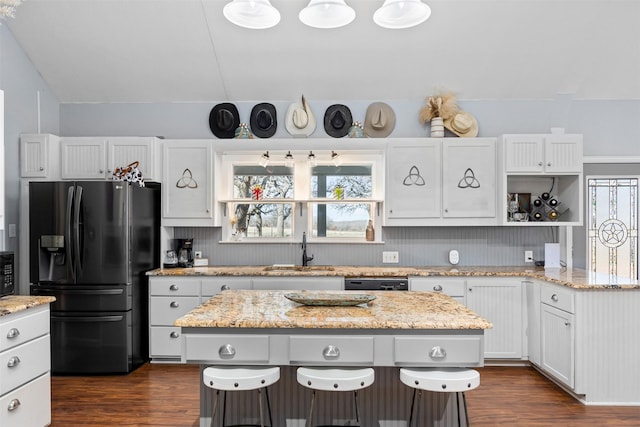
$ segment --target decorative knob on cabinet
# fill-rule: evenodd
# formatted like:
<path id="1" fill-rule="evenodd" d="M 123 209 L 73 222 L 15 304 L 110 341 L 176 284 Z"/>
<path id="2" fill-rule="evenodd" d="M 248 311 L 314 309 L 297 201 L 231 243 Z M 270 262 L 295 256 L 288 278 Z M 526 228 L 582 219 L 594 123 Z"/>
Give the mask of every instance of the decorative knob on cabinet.
<path id="1" fill-rule="evenodd" d="M 174 308 L 178 308 L 179 307 L 179 303 L 175 301 L 173 301 L 170 303 L 170 307 Z"/>
<path id="2" fill-rule="evenodd" d="M 543 162 L 539 162 L 538 165 L 539 166 L 543 166 Z"/>
<path id="3" fill-rule="evenodd" d="M 13 356 L 8 360 L 7 365 L 10 368 L 16 367 L 21 361 L 18 356 Z"/>
<path id="4" fill-rule="evenodd" d="M 177 285 L 173 284 L 171 286 L 170 284 L 169 290 L 171 291 L 175 291 L 179 290 L 179 287 Z"/>
<path id="5" fill-rule="evenodd" d="M 429 356 L 433 359 L 441 359 L 445 358 L 447 354 L 445 349 L 439 346 L 436 346 L 431 349 Z"/>
<path id="6" fill-rule="evenodd" d="M 179 337 L 179 333 L 174 331 L 170 333 L 170 338 L 177 338 Z"/>
<path id="7" fill-rule="evenodd" d="M 44 171 L 44 167 L 41 166 L 39 169 L 40 171 Z"/>
<path id="8" fill-rule="evenodd" d="M 558 298 L 557 294 L 553 294 L 551 297 L 551 300 L 555 302 L 558 302 L 559 298 Z"/>
<path id="9" fill-rule="evenodd" d="M 339 348 L 333 345 L 329 345 L 323 349 L 323 357 L 326 359 L 335 359 L 339 358 L 340 354 L 340 352 Z"/>
<path id="10" fill-rule="evenodd" d="M 548 164 L 547 162 L 547 166 L 551 166 L 552 165 L 550 161 Z"/>
<path id="11" fill-rule="evenodd" d="M 443 290 L 441 289 L 443 289 L 441 285 L 437 284 L 439 285 L 435 285 L 433 288 L 433 290 L 438 292 L 441 291 Z"/>
<path id="12" fill-rule="evenodd" d="M 17 409 L 21 404 L 22 403 L 18 400 L 20 399 L 12 399 L 9 403 L 8 407 L 6 408 L 11 412 Z"/>
<path id="13" fill-rule="evenodd" d="M 221 289 L 221 291 L 227 290 L 231 290 L 230 289 L 229 285 L 223 284 L 225 285 L 222 285 L 220 289 Z"/>
<path id="14" fill-rule="evenodd" d="M 12 328 L 8 331 L 7 336 L 8 337 L 6 338 L 11 339 L 18 337 L 20 335 L 20 331 L 16 328 Z"/>
<path id="15" fill-rule="evenodd" d="M 234 347 L 230 344 L 225 344 L 220 347 L 218 351 L 219 356 L 223 359 L 229 359 L 233 358 L 236 354 L 236 351 Z"/>

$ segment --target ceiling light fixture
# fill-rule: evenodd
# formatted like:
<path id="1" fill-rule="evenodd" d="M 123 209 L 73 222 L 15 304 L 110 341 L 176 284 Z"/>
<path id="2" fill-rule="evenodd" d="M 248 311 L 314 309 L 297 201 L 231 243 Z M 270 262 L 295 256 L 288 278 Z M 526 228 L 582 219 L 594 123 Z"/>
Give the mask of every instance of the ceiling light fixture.
<path id="1" fill-rule="evenodd" d="M 259 161 L 260 166 L 265 167 L 269 164 L 270 160 L 269 152 L 267 151 L 265 151 L 260 158 Z"/>
<path id="2" fill-rule="evenodd" d="M 0 18 L 11 18 L 15 17 L 15 10 L 20 4 L 22 0 L 0 0 Z"/>
<path id="3" fill-rule="evenodd" d="M 352 22 L 355 18 L 355 10 L 346 4 L 345 0 L 310 0 L 309 4 L 299 13 L 299 19 L 306 25 L 316 28 L 326 29 L 342 27 Z"/>
<path id="4" fill-rule="evenodd" d="M 285 156 L 285 166 L 289 167 L 293 167 L 294 165 L 294 160 L 293 156 L 289 150 Z"/>
<path id="5" fill-rule="evenodd" d="M 223 13 L 226 19 L 235 24 L 242 27 L 252 29 L 265 29 L 270 28 L 278 24 L 280 20 L 280 14 L 278 10 L 270 4 L 270 0 L 234 0 L 224 6 Z"/>
<path id="6" fill-rule="evenodd" d="M 376 24 L 382 27 L 392 29 L 401 29 L 413 27 L 427 20 L 431 14 L 431 8 L 420 0 L 385 0 L 383 5 L 373 14 L 373 19 Z"/>

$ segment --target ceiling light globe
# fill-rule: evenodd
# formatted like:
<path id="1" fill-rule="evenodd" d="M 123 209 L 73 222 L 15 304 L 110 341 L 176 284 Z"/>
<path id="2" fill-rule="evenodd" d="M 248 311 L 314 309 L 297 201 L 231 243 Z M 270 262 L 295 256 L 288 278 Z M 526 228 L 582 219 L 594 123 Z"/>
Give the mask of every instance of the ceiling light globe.
<path id="1" fill-rule="evenodd" d="M 309 4 L 299 14 L 300 21 L 311 27 L 325 29 L 337 28 L 350 24 L 355 18 L 355 10 L 346 4 L 344 0 L 310 0 Z"/>
<path id="2" fill-rule="evenodd" d="M 241 27 L 252 29 L 265 29 L 270 28 L 276 25 L 280 22 L 280 14 L 278 10 L 270 4 L 270 0 L 234 0 L 223 7 L 223 14 L 227 20 Z"/>
<path id="3" fill-rule="evenodd" d="M 376 24 L 384 28 L 397 29 L 409 28 L 420 24 L 428 19 L 431 14 L 431 8 L 420 0 L 385 0 L 384 4 L 373 14 L 373 19 Z"/>

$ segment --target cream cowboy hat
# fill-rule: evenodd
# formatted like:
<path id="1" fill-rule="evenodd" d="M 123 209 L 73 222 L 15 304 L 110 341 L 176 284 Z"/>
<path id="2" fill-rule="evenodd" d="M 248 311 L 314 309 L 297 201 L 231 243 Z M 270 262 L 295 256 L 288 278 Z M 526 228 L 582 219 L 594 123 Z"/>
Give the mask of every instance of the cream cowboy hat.
<path id="1" fill-rule="evenodd" d="M 444 126 L 449 130 L 455 134 L 461 137 L 476 137 L 478 134 L 478 124 L 476 119 L 469 113 L 461 111 L 448 119 L 444 120 Z"/>
<path id="2" fill-rule="evenodd" d="M 367 107 L 364 126 L 364 131 L 367 136 L 373 138 L 382 138 L 391 134 L 395 126 L 396 119 L 394 111 L 388 104 L 380 102 L 374 102 Z"/>
<path id="3" fill-rule="evenodd" d="M 285 118 L 285 127 L 292 136 L 308 136 L 312 134 L 316 127 L 316 120 L 312 110 L 307 103 L 303 94 L 300 101 L 302 102 L 292 103 L 288 109 Z"/>

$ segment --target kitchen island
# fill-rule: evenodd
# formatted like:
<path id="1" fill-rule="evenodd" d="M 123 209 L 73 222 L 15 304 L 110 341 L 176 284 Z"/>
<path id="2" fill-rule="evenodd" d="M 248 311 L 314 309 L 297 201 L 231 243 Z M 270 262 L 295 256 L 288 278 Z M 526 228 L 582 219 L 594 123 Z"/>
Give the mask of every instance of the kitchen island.
<path id="1" fill-rule="evenodd" d="M 365 425 L 390 425 L 406 418 L 411 390 L 398 381 L 399 366 L 429 367 L 442 366 L 472 367 L 483 366 L 483 331 L 492 327 L 491 323 L 446 295 L 433 292 L 366 292 L 376 298 L 368 303 L 350 307 L 336 306 L 307 306 L 287 299 L 283 291 L 228 290 L 220 293 L 177 320 L 174 324 L 182 328 L 182 363 L 198 363 L 203 367 L 210 365 L 252 365 L 281 366 L 281 380 L 273 386 L 274 417 L 296 426 L 306 413 L 309 392 L 295 382 L 295 366 L 376 366 L 376 380 L 371 388 L 363 390 L 361 395 Z M 458 418 L 448 400 L 427 394 L 428 406 L 433 409 L 429 414 L 438 425 L 448 425 Z M 208 425 L 211 406 L 211 391 L 201 384 L 201 425 Z M 354 295 L 346 291 L 300 292 L 299 296 L 309 298 Z M 250 405 L 255 397 L 247 394 L 245 405 Z M 333 401 L 339 398 L 333 393 L 325 399 Z"/>

